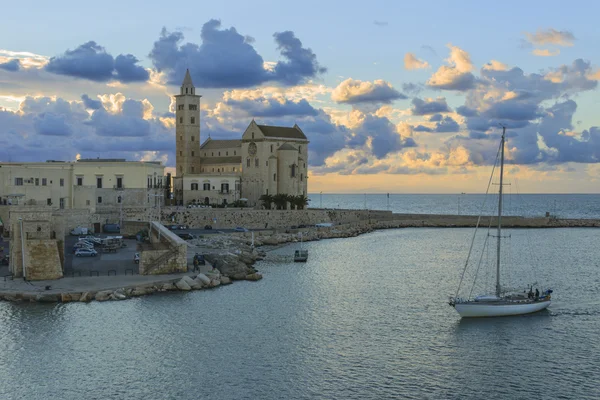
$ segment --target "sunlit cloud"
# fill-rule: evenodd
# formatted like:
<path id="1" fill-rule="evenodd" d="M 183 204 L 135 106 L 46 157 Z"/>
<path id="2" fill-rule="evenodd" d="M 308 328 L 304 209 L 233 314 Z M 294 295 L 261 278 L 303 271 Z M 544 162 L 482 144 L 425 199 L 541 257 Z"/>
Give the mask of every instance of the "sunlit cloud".
<path id="1" fill-rule="evenodd" d="M 548 57 L 557 56 L 560 54 L 560 50 L 558 49 L 551 51 L 553 50 L 545 49 L 534 49 L 532 52 L 533 55 L 543 57 Z"/>
<path id="2" fill-rule="evenodd" d="M 429 63 L 423 60 L 418 59 L 413 53 L 406 53 L 404 57 L 404 65 L 405 69 L 410 70 L 421 69 L 425 69 L 430 67 Z"/>

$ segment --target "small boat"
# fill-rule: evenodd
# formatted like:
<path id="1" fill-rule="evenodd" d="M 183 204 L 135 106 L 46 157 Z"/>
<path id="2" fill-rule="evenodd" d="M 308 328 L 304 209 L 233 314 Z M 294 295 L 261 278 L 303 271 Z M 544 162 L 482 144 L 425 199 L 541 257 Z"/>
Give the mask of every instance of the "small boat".
<path id="1" fill-rule="evenodd" d="M 300 233 L 300 248 L 299 250 L 295 250 L 294 257 L 294 262 L 306 262 L 308 257 L 308 250 L 304 249 L 303 250 L 302 241 L 302 233 Z"/>
<path id="2" fill-rule="evenodd" d="M 500 164 L 500 170 L 497 227 L 492 228 L 497 232 L 494 236 L 489 230 L 483 247 L 487 245 L 489 236 L 497 238 L 496 249 L 496 276 L 495 293 L 477 296 L 471 299 L 471 292 L 468 298 L 462 298 L 458 296 L 469 262 L 481 216 L 480 214 L 460 282 L 455 296 L 450 298 L 449 303 L 458 312 L 461 317 L 490 317 L 522 315 L 537 312 L 547 308 L 551 302 L 551 295 L 553 291 L 549 288 L 540 293 L 537 287 L 533 293 L 533 286 L 528 287 L 529 291 L 522 292 L 505 290 L 501 285 L 500 279 L 501 263 L 502 229 L 502 205 L 504 162 L 504 154 L 506 130 L 504 126 L 499 150 Z M 492 229 L 491 222 L 488 230 Z"/>

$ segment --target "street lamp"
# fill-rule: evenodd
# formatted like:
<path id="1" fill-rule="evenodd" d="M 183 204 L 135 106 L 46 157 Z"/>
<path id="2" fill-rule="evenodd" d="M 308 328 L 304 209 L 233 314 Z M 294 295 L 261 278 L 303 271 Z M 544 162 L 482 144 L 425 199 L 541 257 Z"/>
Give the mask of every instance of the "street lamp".
<path id="1" fill-rule="evenodd" d="M 26 280 L 25 255 L 24 235 L 23 228 L 23 221 L 22 216 L 18 218 L 20 224 L 20 228 L 21 248 L 22 253 L 21 256 L 22 262 L 22 266 L 23 280 Z"/>
<path id="2" fill-rule="evenodd" d="M 321 210 L 323 208 L 322 205 L 322 196 L 323 192 L 321 190 L 320 195 L 320 206 Z"/>

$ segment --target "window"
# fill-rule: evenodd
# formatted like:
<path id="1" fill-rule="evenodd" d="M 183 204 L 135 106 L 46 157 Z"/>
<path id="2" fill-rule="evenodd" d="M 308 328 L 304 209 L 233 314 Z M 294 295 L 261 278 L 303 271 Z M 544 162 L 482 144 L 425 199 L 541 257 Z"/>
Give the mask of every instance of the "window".
<path id="1" fill-rule="evenodd" d="M 218 167 L 217 170 L 218 174 L 220 171 L 220 169 Z"/>
<path id="2" fill-rule="evenodd" d="M 222 153 L 218 152 L 218 156 L 221 156 L 221 154 Z"/>
<path id="3" fill-rule="evenodd" d="M 205 158 L 207 155 L 206 151 L 204 154 Z"/>
<path id="4" fill-rule="evenodd" d="M 210 189 L 210 183 L 204 183 L 203 186 L 203 190 L 205 191 L 209 191 Z"/>
<path id="5" fill-rule="evenodd" d="M 117 198 L 117 203 L 120 203 L 118 204 L 122 203 L 122 198 L 123 197 L 119 196 Z"/>
<path id="6" fill-rule="evenodd" d="M 226 153 L 226 156 L 228 156 L 228 150 Z"/>
<path id="7" fill-rule="evenodd" d="M 103 187 L 102 182 L 103 184 L 102 180 L 102 177 L 97 177 L 97 188 L 101 188 Z"/>
<path id="8" fill-rule="evenodd" d="M 191 124 L 195 124 L 195 117 L 191 117 Z"/>
<path id="9" fill-rule="evenodd" d="M 182 153 L 182 151 L 179 152 L 180 156 L 184 155 Z"/>
<path id="10" fill-rule="evenodd" d="M 116 184 L 117 188 L 121 189 L 122 187 L 123 189 L 123 178 L 121 177 L 117 177 L 116 180 Z"/>
<path id="11" fill-rule="evenodd" d="M 300 177 L 300 181 L 303 181 L 303 174 L 301 174 Z"/>
<path id="12" fill-rule="evenodd" d="M 259 160 L 257 157 L 255 160 L 255 167 L 259 167 Z"/>
<path id="13" fill-rule="evenodd" d="M 64 198 L 60 198 L 59 201 L 59 205 L 60 209 L 64 209 L 65 207 L 65 205 Z"/>
<path id="14" fill-rule="evenodd" d="M 294 163 L 291 167 L 291 176 L 292 178 L 296 176 L 296 166 Z"/>
<path id="15" fill-rule="evenodd" d="M 249 169 L 250 165 L 250 158 L 247 158 L 247 166 Z"/>
<path id="16" fill-rule="evenodd" d="M 64 187 L 64 178 L 60 178 L 60 186 L 63 187 Z"/>
<path id="17" fill-rule="evenodd" d="M 196 172 L 194 170 L 194 166 L 191 166 L 191 173 L 192 173 Z"/>
<path id="18" fill-rule="evenodd" d="M 212 172 L 215 172 L 215 170 L 216 169 L 212 168 Z"/>
<path id="19" fill-rule="evenodd" d="M 184 105 L 178 105 L 178 110 L 184 110 Z"/>
<path id="20" fill-rule="evenodd" d="M 189 106 L 189 110 L 197 110 L 197 105 L 190 104 Z"/>
<path id="21" fill-rule="evenodd" d="M 152 176 L 149 176 L 147 180 L 147 186 L 148 188 L 152 188 Z"/>
<path id="22" fill-rule="evenodd" d="M 180 135 L 180 141 L 183 141 L 183 137 L 184 136 Z"/>
<path id="23" fill-rule="evenodd" d="M 229 184 L 227 183 L 222 183 L 221 186 L 221 192 L 224 193 L 229 193 Z"/>
<path id="24" fill-rule="evenodd" d="M 35 178 L 35 185 L 38 186 L 39 186 L 39 178 Z"/>
<path id="25" fill-rule="evenodd" d="M 299 153 L 301 153 L 301 147 L 300 145 L 298 149 Z"/>
<path id="26" fill-rule="evenodd" d="M 195 153 L 193 150 L 191 153 L 192 158 L 193 156 L 194 158 Z"/>
<path id="27" fill-rule="evenodd" d="M 236 167 L 233 167 L 233 172 L 236 172 Z"/>
<path id="28" fill-rule="evenodd" d="M 102 197 L 99 196 L 97 199 L 97 203 L 100 204 L 102 203 Z"/>
<path id="29" fill-rule="evenodd" d="M 236 155 L 236 151 L 234 151 L 234 157 Z"/>
<path id="30" fill-rule="evenodd" d="M 253 131 L 252 134 L 252 139 L 254 139 L 255 135 Z"/>
<path id="31" fill-rule="evenodd" d="M 273 153 L 273 146 L 271 143 L 270 148 L 271 153 Z"/>
<path id="32" fill-rule="evenodd" d="M 76 180 L 77 182 L 77 186 L 83 186 L 83 177 L 77 177 Z"/>
<path id="33" fill-rule="evenodd" d="M 183 117 L 180 117 L 180 122 L 182 125 L 183 121 Z"/>
<path id="34" fill-rule="evenodd" d="M 192 142 L 195 141 L 195 137 L 193 136 L 191 136 L 191 140 Z"/>
<path id="35" fill-rule="evenodd" d="M 266 166 L 268 167 L 268 159 L 266 162 Z"/>
<path id="36" fill-rule="evenodd" d="M 53 199 L 49 198 L 47 200 L 47 205 L 50 206 L 52 205 L 52 200 Z"/>
<path id="37" fill-rule="evenodd" d="M 276 181 L 276 174 L 277 173 L 273 174 L 273 180 Z"/>
<path id="38" fill-rule="evenodd" d="M 197 191 L 199 186 L 199 184 L 197 183 L 191 183 L 191 190 L 193 190 Z"/>
<path id="39" fill-rule="evenodd" d="M 186 88 L 185 92 L 186 90 L 186 94 L 188 94 L 188 88 Z"/>
<path id="40" fill-rule="evenodd" d="M 86 200 L 86 205 L 89 206 L 90 206 L 90 200 Z"/>
<path id="41" fill-rule="evenodd" d="M 211 156 L 214 156 L 214 152 L 211 152 Z"/>

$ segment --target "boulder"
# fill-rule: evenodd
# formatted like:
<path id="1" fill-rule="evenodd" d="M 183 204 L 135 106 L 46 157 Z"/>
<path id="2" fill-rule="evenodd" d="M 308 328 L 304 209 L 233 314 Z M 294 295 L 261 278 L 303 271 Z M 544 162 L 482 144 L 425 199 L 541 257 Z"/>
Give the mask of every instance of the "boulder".
<path id="1" fill-rule="evenodd" d="M 191 287 L 185 279 L 184 279 L 185 277 L 176 282 L 175 285 L 178 289 L 183 291 L 187 291 L 191 290 Z"/>
<path id="2" fill-rule="evenodd" d="M 193 279 L 189 285 L 193 290 L 197 290 L 201 289 L 205 286 L 206 286 L 204 282 L 200 279 L 197 278 Z"/>
<path id="3" fill-rule="evenodd" d="M 231 284 L 232 282 L 230 278 L 225 276 L 221 276 L 220 279 L 220 283 L 223 285 Z"/>
<path id="4" fill-rule="evenodd" d="M 161 290 L 166 291 L 172 291 L 177 290 L 177 287 L 171 282 L 167 282 L 169 283 L 164 283 L 161 288 Z"/>
<path id="5" fill-rule="evenodd" d="M 38 302 L 48 302 L 46 303 L 58 302 L 59 298 L 59 295 L 55 294 L 44 294 L 40 293 L 42 294 L 38 294 L 35 299 Z"/>
<path id="6" fill-rule="evenodd" d="M 221 283 L 220 279 L 212 279 L 210 282 L 209 286 L 212 287 L 216 287 L 220 285 Z"/>
<path id="7" fill-rule="evenodd" d="M 196 280 L 200 280 L 204 285 L 209 285 L 211 281 L 211 279 L 206 276 L 207 275 L 201 273 L 197 275 Z"/>
<path id="8" fill-rule="evenodd" d="M 82 294 L 80 293 L 70 293 L 69 296 L 71 297 L 71 301 L 75 302 L 80 300 Z"/>
<path id="9" fill-rule="evenodd" d="M 245 277 L 246 280 L 253 281 L 257 281 L 262 279 L 262 274 L 257 272 L 256 273 L 250 274 Z"/>
<path id="10" fill-rule="evenodd" d="M 131 288 L 130 296 L 135 297 L 142 296 L 148 294 L 148 291 L 146 287 L 136 287 L 132 289 Z"/>
<path id="11" fill-rule="evenodd" d="M 106 291 L 101 291 L 97 293 L 96 292 L 95 299 L 97 301 L 105 301 L 109 300 L 113 292 L 109 290 L 104 290 Z"/>
<path id="12" fill-rule="evenodd" d="M 61 293 L 60 297 L 60 301 L 63 303 L 65 303 L 69 302 L 74 301 L 71 294 L 67 293 Z"/>
<path id="13" fill-rule="evenodd" d="M 7 294 L 6 293 L 3 297 L 4 300 L 8 301 L 15 302 L 19 300 L 15 295 Z"/>
<path id="14" fill-rule="evenodd" d="M 125 300 L 127 297 L 124 292 L 124 289 L 118 289 L 117 291 L 113 292 L 112 296 L 114 300 Z"/>
<path id="15" fill-rule="evenodd" d="M 81 296 L 79 301 L 82 302 L 89 302 L 94 299 L 95 295 L 95 292 L 83 292 Z"/>

